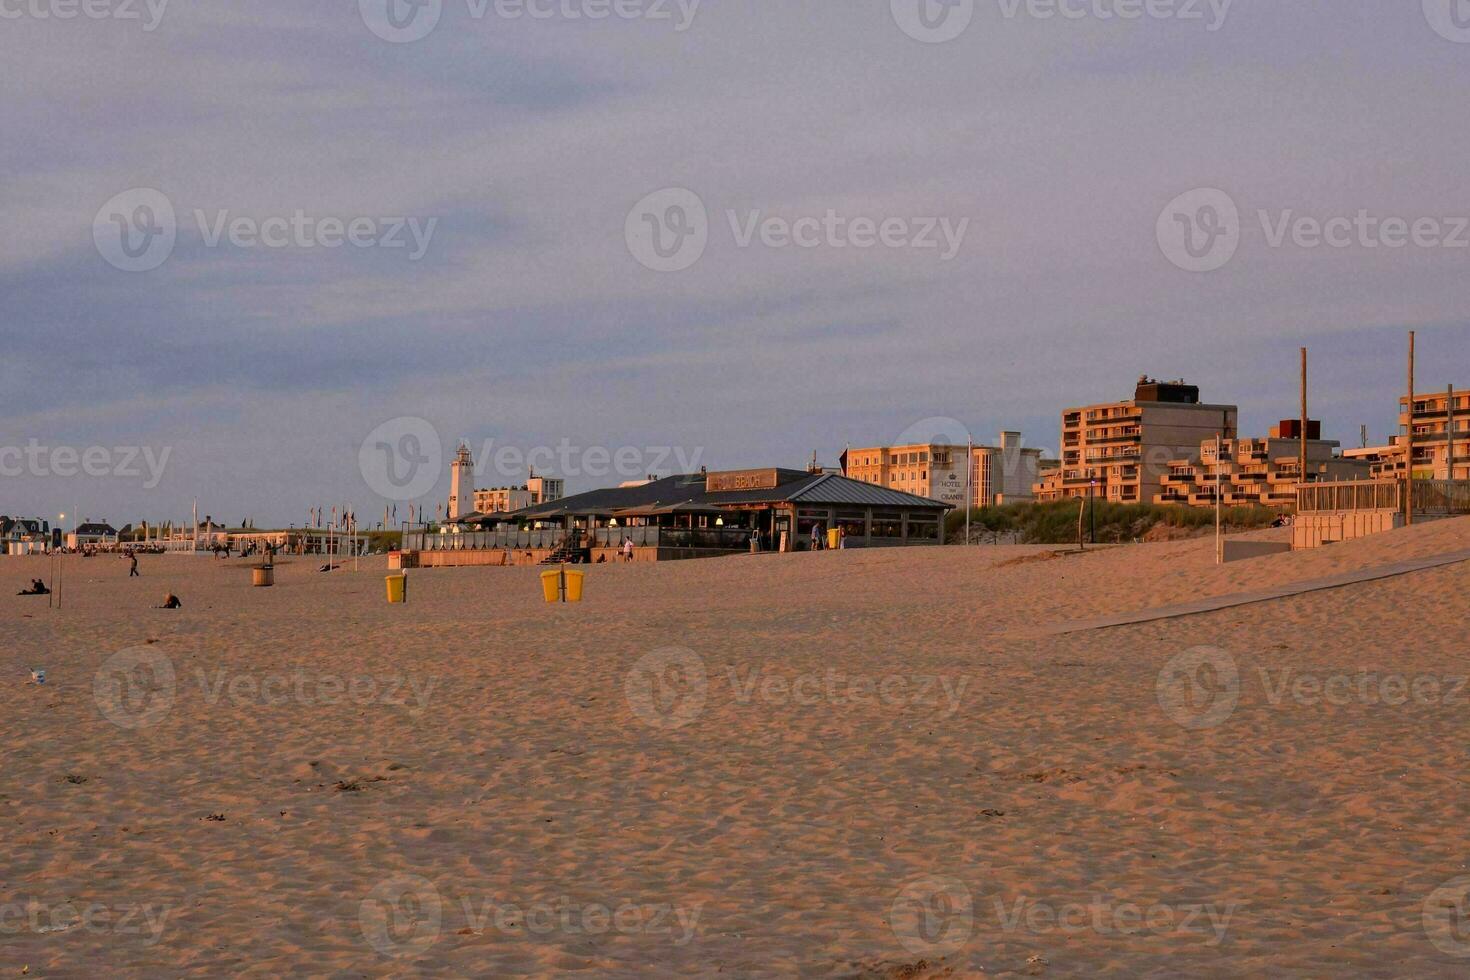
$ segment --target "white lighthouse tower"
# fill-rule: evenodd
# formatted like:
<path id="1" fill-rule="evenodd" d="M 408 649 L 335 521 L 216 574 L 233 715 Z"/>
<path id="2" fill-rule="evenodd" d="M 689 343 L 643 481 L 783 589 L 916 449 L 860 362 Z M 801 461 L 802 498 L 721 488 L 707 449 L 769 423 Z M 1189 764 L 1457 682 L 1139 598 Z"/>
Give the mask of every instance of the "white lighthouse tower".
<path id="1" fill-rule="evenodd" d="M 465 444 L 461 443 L 451 467 L 451 484 L 448 505 L 448 518 L 457 521 L 473 512 L 474 474 L 471 452 Z"/>

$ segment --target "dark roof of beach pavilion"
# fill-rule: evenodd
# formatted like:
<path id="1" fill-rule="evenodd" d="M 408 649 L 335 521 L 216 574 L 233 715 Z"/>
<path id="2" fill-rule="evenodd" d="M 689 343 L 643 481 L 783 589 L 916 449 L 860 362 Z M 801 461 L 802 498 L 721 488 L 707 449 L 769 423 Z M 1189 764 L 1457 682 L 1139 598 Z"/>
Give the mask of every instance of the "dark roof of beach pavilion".
<path id="1" fill-rule="evenodd" d="M 595 490 L 509 513 L 482 515 L 464 519 L 466 523 L 496 523 L 554 519 L 569 516 L 610 516 L 680 512 L 711 513 L 748 506 L 783 504 L 947 511 L 951 504 L 855 480 L 838 474 L 776 469 L 759 471 L 740 471 L 738 475 L 757 474 L 775 485 L 735 489 L 710 489 L 713 482 L 731 474 L 705 473 L 677 475 L 631 486 Z"/>

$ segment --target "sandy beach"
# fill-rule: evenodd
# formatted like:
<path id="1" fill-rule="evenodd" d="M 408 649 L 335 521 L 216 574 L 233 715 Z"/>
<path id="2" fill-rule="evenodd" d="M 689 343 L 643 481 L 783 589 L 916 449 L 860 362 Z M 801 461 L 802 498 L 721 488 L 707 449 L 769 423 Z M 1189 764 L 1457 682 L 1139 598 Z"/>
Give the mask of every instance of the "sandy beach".
<path id="1" fill-rule="evenodd" d="M 852 551 L 589 568 L 585 603 L 545 606 L 533 567 L 411 571 L 407 606 L 385 603 L 383 558 L 324 575 L 309 558 L 279 564 L 275 588 L 252 589 L 246 563 L 179 556 L 144 557 L 138 579 L 120 558 L 68 558 L 61 610 L 36 597 L 0 597 L 0 731 L 6 750 L 0 793 L 0 976 L 498 975 L 673 976 L 1464 975 L 1470 935 L 1458 927 L 1470 884 L 1470 651 L 1470 565 L 1462 564 L 1190 617 L 1054 637 L 1029 635 L 1038 626 L 1297 582 L 1470 547 L 1470 520 L 1455 519 L 1325 548 L 1215 567 L 1210 539 L 1121 547 L 1061 558 L 1039 546 Z M 46 571 L 46 558 L 0 561 L 8 593 Z M 183 598 L 182 610 L 154 609 L 168 590 Z"/>

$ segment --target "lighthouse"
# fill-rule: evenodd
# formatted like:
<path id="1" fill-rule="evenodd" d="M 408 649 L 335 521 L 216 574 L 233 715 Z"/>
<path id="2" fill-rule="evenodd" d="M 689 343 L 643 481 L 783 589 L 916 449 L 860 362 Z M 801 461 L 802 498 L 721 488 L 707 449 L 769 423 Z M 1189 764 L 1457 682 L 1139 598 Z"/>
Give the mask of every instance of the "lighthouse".
<path id="1" fill-rule="evenodd" d="M 447 512 L 450 520 L 459 520 L 473 512 L 474 474 L 471 452 L 465 444 L 461 443 L 451 467 L 451 484 Z"/>

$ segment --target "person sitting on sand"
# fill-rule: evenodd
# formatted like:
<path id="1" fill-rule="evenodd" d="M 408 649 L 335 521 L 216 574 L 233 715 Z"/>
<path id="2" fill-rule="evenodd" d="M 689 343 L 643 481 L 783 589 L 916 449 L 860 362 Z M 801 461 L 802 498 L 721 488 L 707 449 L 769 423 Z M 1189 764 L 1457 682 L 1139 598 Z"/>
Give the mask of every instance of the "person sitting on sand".
<path id="1" fill-rule="evenodd" d="M 168 593 L 164 601 L 163 605 L 156 608 L 171 609 L 177 609 L 181 608 L 182 604 L 178 597 L 172 593 Z"/>
<path id="2" fill-rule="evenodd" d="M 30 589 L 21 591 L 16 594 L 24 596 L 31 595 L 47 595 L 50 591 L 41 579 L 33 579 Z"/>

